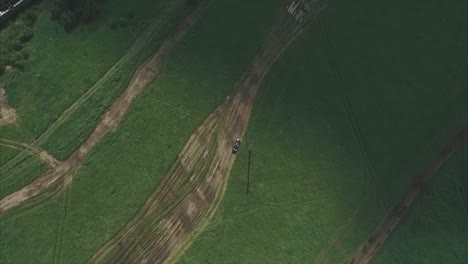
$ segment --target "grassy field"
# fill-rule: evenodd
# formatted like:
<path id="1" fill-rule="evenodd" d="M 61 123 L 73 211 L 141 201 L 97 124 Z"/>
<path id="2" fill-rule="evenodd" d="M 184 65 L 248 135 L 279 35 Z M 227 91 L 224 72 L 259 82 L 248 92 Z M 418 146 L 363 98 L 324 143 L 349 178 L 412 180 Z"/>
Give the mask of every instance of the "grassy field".
<path id="1" fill-rule="evenodd" d="M 137 212 L 150 192 L 154 189 L 161 177 L 165 174 L 188 137 L 200 122 L 229 94 L 261 44 L 266 33 L 278 13 L 281 1 L 268 1 L 243 1 L 242 3 L 214 2 L 208 7 L 203 17 L 188 34 L 167 60 L 161 79 L 157 81 L 135 101 L 134 105 L 115 133 L 106 137 L 91 154 L 77 175 L 70 190 L 51 199 L 32 209 L 20 210 L 1 219 L 2 240 L 6 243 L 2 246 L 1 263 L 30 263 L 36 254 L 41 254 L 41 258 L 34 263 L 83 263 L 89 258 Z M 29 238 L 26 246 L 19 234 L 27 234 Z M 241 11 L 250 19 L 238 20 L 238 15 Z M 50 223 L 49 230 L 41 230 Z M 218 38 L 211 38 L 214 34 Z"/>
<path id="2" fill-rule="evenodd" d="M 20 152 L 20 150 L 4 146 L 0 146 L 1 151 L 0 154 L 0 166 L 2 166 L 9 161 L 9 160 Z"/>
<path id="3" fill-rule="evenodd" d="M 70 155 L 91 133 L 94 129 L 99 121 L 102 114 L 126 87 L 133 74 L 141 63 L 153 52 L 158 48 L 163 39 L 167 36 L 169 32 L 175 28 L 177 24 L 188 12 L 188 9 L 184 4 L 161 22 L 153 22 L 160 25 L 159 30 L 153 30 L 155 33 L 144 33 L 143 36 L 149 35 L 149 39 L 145 42 L 140 38 L 133 44 L 131 49 L 114 65 L 116 70 L 103 81 L 101 85 L 92 87 L 97 87 L 96 92 L 86 100 L 71 114 L 69 118 L 48 135 L 43 141 L 43 147 L 48 150 L 59 159 L 64 159 Z"/>
<path id="4" fill-rule="evenodd" d="M 465 263 L 468 258 L 468 243 L 466 239 L 468 235 L 468 228 L 466 224 L 468 217 L 468 146 L 465 146 L 445 165 L 431 183 L 420 201 L 401 223 L 380 254 L 375 260 L 375 264 L 400 263 L 447 263 L 460 264 Z"/>
<path id="5" fill-rule="evenodd" d="M 333 79 L 326 65 L 326 56 L 314 44 L 319 36 L 318 31 L 308 31 L 274 67 L 261 88 L 252 117 L 249 129 L 237 158 L 222 205 L 213 222 L 203 234 L 193 244 L 179 262 L 185 263 L 304 263 L 311 260 L 317 253 L 319 248 L 333 232 L 340 221 L 352 212 L 357 203 L 356 198 L 346 201 L 346 197 L 355 197 L 359 195 L 354 192 L 363 179 L 362 168 L 352 151 L 356 148 L 351 134 L 341 132 L 350 130 L 339 99 L 334 97 L 335 91 L 324 87 L 333 87 Z M 250 183 L 250 193 L 246 195 L 246 184 L 248 148 L 252 148 L 252 159 Z"/>
<path id="6" fill-rule="evenodd" d="M 80 26 L 71 33 L 64 32 L 60 24 L 52 20 L 45 14 L 39 17 L 34 29 L 34 37 L 27 47 L 31 55 L 29 65 L 24 72 L 14 71 L 4 75 L 0 81 L 6 85 L 9 103 L 16 108 L 19 119 L 18 126 L 6 126 L 0 128 L 1 137 L 29 142 L 39 137 L 38 144 L 59 160 L 65 159 L 89 134 L 94 128 L 101 114 L 125 86 L 132 73 L 143 59 L 148 56 L 158 43 L 158 39 L 167 34 L 168 28 L 173 28 L 174 22 L 165 24 L 167 28 L 162 27 L 161 10 L 167 6 L 165 1 L 154 2 L 142 1 L 142 6 L 138 6 L 139 10 L 135 10 L 134 6 L 123 3 L 117 7 L 110 5 L 104 5 L 102 18 L 94 24 Z M 18 167 L 22 168 L 24 177 L 8 177 L 2 184 L 2 196 L 18 189 L 33 180 L 44 172 L 44 168 L 39 168 L 37 162 L 29 164 L 33 160 L 20 153 Z M 55 122 L 60 114 L 92 87 L 97 87 L 95 93 L 84 100 L 64 123 L 53 131 L 45 129 Z M 133 18 L 126 27 L 111 29 L 110 22 L 126 15 L 128 11 L 139 17 Z M 110 67 L 117 64 L 116 60 L 120 64 L 102 85 L 95 84 Z M 160 26 L 161 31 L 151 29 Z M 148 13 L 149 6 L 153 13 Z M 48 1 L 42 3 L 47 6 Z"/>
<path id="7" fill-rule="evenodd" d="M 25 49 L 31 54 L 25 72 L 14 71 L 4 75 L 0 80 L 6 88 L 10 105 L 16 109 L 19 117 L 19 126 L 0 127 L 1 136 L 27 141 L 31 141 L 37 137 L 69 106 L 102 76 L 117 60 L 123 56 L 131 44 L 148 25 L 159 18 L 153 14 L 158 14 L 166 0 L 154 1 L 142 0 L 140 5 L 135 5 L 122 0 L 113 1 L 113 5 L 104 5 L 102 9 L 102 16 L 94 23 L 76 28 L 72 33 L 65 32 L 60 24 L 55 21 L 51 21 L 46 12 L 41 13 L 34 27 L 34 36 Z M 135 18 L 129 22 L 128 26 L 111 29 L 110 25 L 112 21 L 125 16 L 129 12 L 134 12 Z M 44 9 L 50 1 L 42 1 L 37 9 Z"/>
<path id="8" fill-rule="evenodd" d="M 468 80 L 464 70 L 468 64 L 466 22 L 463 18 L 468 6 L 461 1 L 439 4 L 410 3 L 398 1 L 383 4 L 369 1 L 349 2 L 337 2 L 331 1 L 320 18 L 274 67 L 262 88 L 244 145 L 233 170 L 228 188 L 220 209 L 212 223 L 181 258 L 179 263 L 255 263 L 339 263 L 346 259 L 369 234 L 407 189 L 412 178 L 416 175 L 468 115 L 466 100 Z M 252 145 L 251 193 L 246 195 L 247 148 Z M 420 254 L 412 258 L 413 262 L 422 263 L 431 256 Z M 460 222 L 464 214 L 458 214 Z"/>
<path id="9" fill-rule="evenodd" d="M 468 114 L 467 96 L 468 76 L 467 22 L 468 4 L 460 0 L 437 3 L 395 1 L 384 3 L 362 0 L 357 2 L 330 1 L 322 16 L 296 41 L 272 69 L 262 86 L 223 201 L 212 222 L 178 261 L 184 263 L 335 263 L 344 260 L 369 234 L 385 214 L 407 189 L 410 181 Z M 188 137 L 206 116 L 230 93 L 258 49 L 284 2 L 280 0 L 242 1 L 212 1 L 202 18 L 177 47 L 165 63 L 161 78 L 154 83 L 138 98 L 116 132 L 106 137 L 92 152 L 76 175 L 71 188 L 31 208 L 21 208 L 0 219 L 0 263 L 84 263 L 107 241 L 132 218 L 169 168 Z M 137 11 L 133 2 L 120 0 L 104 4 L 104 15 L 101 20 L 68 33 L 42 15 L 35 26 L 35 37 L 28 45 L 31 55 L 29 68 L 23 73 L 16 72 L 3 76 L 10 104 L 18 110 L 19 127 L 0 127 L 0 136 L 30 142 L 47 129 L 60 114 L 88 89 L 127 52 L 129 47 L 148 26 L 157 23 L 163 1 L 142 0 Z M 427 195 L 418 202 L 377 259 L 377 263 L 438 261 L 445 257 L 446 263 L 457 263 L 457 257 L 463 259 L 466 215 L 466 172 L 456 170 L 467 156 L 458 153 L 434 179 Z M 125 86 L 133 70 L 153 50 L 149 48 L 135 55 L 41 145 L 59 158 L 65 158 L 89 134 L 102 112 Z M 33 171 L 41 171 L 32 156 L 15 168 L 14 181 L 8 181 L 7 190 L 12 191 L 32 179 L 23 179 Z M 137 14 L 138 20 L 126 28 L 110 30 L 109 25 L 112 20 L 126 14 L 130 10 Z M 246 190 L 248 148 L 253 149 L 249 195 Z M 145 47 L 156 48 L 163 34 L 154 37 Z M 16 153 L 2 150 L 1 165 Z M 169 25 L 185 10 L 179 10 Z M 465 189 L 454 189 L 458 181 Z M 441 236 L 450 243 L 435 239 Z"/>

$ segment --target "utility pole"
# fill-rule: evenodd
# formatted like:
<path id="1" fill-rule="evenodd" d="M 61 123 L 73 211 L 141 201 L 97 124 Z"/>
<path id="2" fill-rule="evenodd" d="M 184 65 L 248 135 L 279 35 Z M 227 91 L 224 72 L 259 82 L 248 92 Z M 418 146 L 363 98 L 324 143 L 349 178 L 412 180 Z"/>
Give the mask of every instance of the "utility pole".
<path id="1" fill-rule="evenodd" d="M 251 156 L 251 149 L 249 149 L 248 161 L 247 176 L 247 186 L 246 191 L 248 195 L 249 192 L 250 176 L 250 172 Z"/>

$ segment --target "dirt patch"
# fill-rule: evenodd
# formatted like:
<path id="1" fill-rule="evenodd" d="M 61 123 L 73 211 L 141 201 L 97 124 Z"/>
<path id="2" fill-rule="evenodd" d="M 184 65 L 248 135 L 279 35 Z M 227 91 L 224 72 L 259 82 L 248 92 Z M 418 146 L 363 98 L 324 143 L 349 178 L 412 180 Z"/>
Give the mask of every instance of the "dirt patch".
<path id="1" fill-rule="evenodd" d="M 122 119 L 128 111 L 133 101 L 149 84 L 155 80 L 159 73 L 161 68 L 161 61 L 170 51 L 201 15 L 201 9 L 196 9 L 182 21 L 176 29 L 161 45 L 158 51 L 155 53 L 137 69 L 125 91 L 117 98 L 107 112 L 102 116 L 101 120 L 91 135 L 69 158 L 30 184 L 24 187 L 18 191 L 7 196 L 0 200 L 0 215 L 15 207 L 20 205 L 40 195 L 48 192 L 52 193 L 57 189 L 61 188 L 70 183 L 73 172 L 79 169 L 85 157 L 98 143 L 107 134 L 115 130 Z"/>
<path id="2" fill-rule="evenodd" d="M 2 126 L 12 124 L 16 125 L 17 116 L 16 114 L 16 110 L 10 106 L 9 105 L 7 101 L 7 98 L 5 89 L 1 86 L 0 87 L 0 126 Z"/>
<path id="3" fill-rule="evenodd" d="M 208 221 L 221 197 L 225 188 L 235 157 L 231 153 L 231 149 L 234 139 L 243 137 L 246 130 L 257 91 L 263 78 L 273 63 L 278 57 L 303 29 L 303 25 L 299 25 L 284 12 L 280 18 L 278 24 L 266 40 L 264 46 L 252 62 L 252 66 L 237 85 L 235 94 L 218 107 L 191 136 L 163 181 L 149 198 L 140 212 L 113 238 L 91 259 L 91 263 L 167 263 L 173 260 L 195 236 L 200 231 L 204 221 Z M 324 5 L 321 1 L 310 14 L 309 18 L 314 17 Z"/>
<path id="4" fill-rule="evenodd" d="M 376 254 L 383 244 L 402 218 L 407 212 L 426 187 L 429 180 L 449 158 L 468 138 L 468 121 L 450 140 L 446 145 L 442 147 L 441 151 L 436 155 L 416 178 L 408 191 L 400 202 L 394 207 L 390 213 L 381 223 L 366 242 L 354 253 L 350 263 L 355 264 L 364 264 L 369 263 Z"/>

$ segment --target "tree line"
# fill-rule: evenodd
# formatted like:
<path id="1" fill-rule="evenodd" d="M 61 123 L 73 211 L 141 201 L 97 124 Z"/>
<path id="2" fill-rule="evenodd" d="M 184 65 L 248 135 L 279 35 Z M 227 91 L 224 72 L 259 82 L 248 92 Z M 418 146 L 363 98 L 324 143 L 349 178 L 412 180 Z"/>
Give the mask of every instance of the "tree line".
<path id="1" fill-rule="evenodd" d="M 63 25 L 66 31 L 70 31 L 77 27 L 80 23 L 88 23 L 93 21 L 99 17 L 100 13 L 100 3 L 104 0 L 56 0 L 53 5 L 50 11 L 52 19 L 57 20 Z"/>

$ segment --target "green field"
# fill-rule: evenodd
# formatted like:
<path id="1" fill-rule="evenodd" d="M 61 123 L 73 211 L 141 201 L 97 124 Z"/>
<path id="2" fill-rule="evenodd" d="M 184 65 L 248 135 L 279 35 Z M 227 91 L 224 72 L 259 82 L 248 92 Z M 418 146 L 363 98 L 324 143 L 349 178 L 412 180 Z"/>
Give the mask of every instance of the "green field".
<path id="1" fill-rule="evenodd" d="M 112 5 L 104 5 L 101 18 L 89 25 L 79 27 L 71 33 L 65 32 L 60 24 L 50 19 L 46 12 L 41 12 L 34 27 L 34 36 L 25 48 L 31 55 L 25 72 L 13 71 L 2 76 L 1 80 L 7 90 L 10 105 L 16 109 L 19 116 L 19 127 L 1 127 L 0 131 L 2 135 L 27 141 L 37 138 L 58 116 L 87 90 L 125 54 L 130 46 L 144 30 L 154 23 L 158 23 L 158 16 L 167 1 L 163 0 L 159 1 L 142 0 L 140 5 L 134 5 L 122 0 L 118 0 Z M 115 29 L 110 28 L 110 22 L 124 16 L 129 12 L 137 14 L 128 26 Z M 46 11 L 50 1 L 43 1 L 35 8 Z"/>
<path id="2" fill-rule="evenodd" d="M 399 1 L 384 4 L 367 1 L 354 2 L 330 2 L 320 18 L 273 68 L 261 90 L 242 152 L 232 172 L 231 179 L 221 207 L 213 222 L 180 259 L 180 263 L 251 263 L 342 263 L 365 239 L 408 188 L 411 181 L 467 116 L 468 108 L 466 101 L 468 78 L 463 70 L 468 63 L 466 23 L 463 19 L 468 7 L 463 1 L 428 6 L 421 2 L 410 3 Z M 251 145 L 252 151 L 252 163 L 250 193 L 246 195 L 247 150 Z M 408 263 L 424 263 L 431 255 L 417 254 Z M 447 254 L 445 263 L 458 263 L 456 254 Z M 440 244 L 439 254 L 452 250 Z M 432 18 L 436 14 L 445 19 L 443 23 Z M 466 214 L 458 214 L 459 220 L 466 219 Z M 466 232 L 452 223 L 454 230 Z M 460 239 L 464 235 L 460 234 L 452 239 Z M 463 249 L 463 243 L 457 252 Z"/>
<path id="3" fill-rule="evenodd" d="M 330 1 L 323 12 L 280 57 L 262 83 L 242 146 L 235 163 L 221 205 L 207 226 L 180 257 L 177 263 L 343 263 L 367 237 L 409 187 L 411 181 L 468 115 L 468 20 L 468 2 L 453 0 L 442 3 L 398 0 L 386 3 L 362 0 L 357 2 Z M 0 217 L 0 263 L 85 263 L 136 214 L 170 168 L 190 134 L 230 94 L 256 54 L 285 4 L 283 0 L 237 1 L 209 0 L 201 18 L 164 61 L 163 73 L 135 101 L 116 131 L 106 136 L 88 156 L 68 189 Z M 44 12 L 34 26 L 34 36 L 25 48 L 31 55 L 25 70 L 8 72 L 0 78 L 7 91 L 9 104 L 17 110 L 19 125 L 0 127 L 0 137 L 30 143 L 39 139 L 38 145 L 59 160 L 64 160 L 90 135 L 103 113 L 126 87 L 134 71 L 153 52 L 189 11 L 185 4 L 163 16 L 170 1 L 139 0 L 138 5 L 131 1 L 103 1 L 101 18 L 67 33 Z M 467 258 L 467 158 L 467 146 L 452 157 L 431 182 L 427 191 L 415 204 L 384 246 L 374 263 L 465 263 Z M 0 146 L 0 197 L 17 190 L 46 171 L 46 165 L 27 153 Z M 127 27 L 112 29 L 109 25 L 129 12 L 136 14 Z M 80 102 L 73 113 L 62 122 L 56 123 L 61 114 L 75 102 Z M 248 149 L 252 154 L 250 177 L 247 184 Z M 11 169 L 8 163 L 15 155 L 19 159 Z M 37 7 L 46 8 L 49 1 L 43 0 Z"/>

